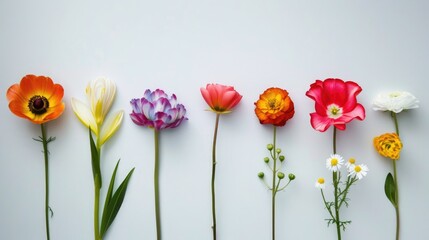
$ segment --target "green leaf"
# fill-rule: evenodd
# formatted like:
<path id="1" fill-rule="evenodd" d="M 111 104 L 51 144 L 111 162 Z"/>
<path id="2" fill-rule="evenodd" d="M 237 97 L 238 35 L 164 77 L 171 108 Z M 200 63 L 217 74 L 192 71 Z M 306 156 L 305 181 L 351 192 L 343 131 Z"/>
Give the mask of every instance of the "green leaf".
<path id="1" fill-rule="evenodd" d="M 385 185 L 385 193 L 387 197 L 393 205 L 394 206 L 396 207 L 397 205 L 396 192 L 395 182 L 393 177 L 391 173 L 389 173 L 386 178 Z"/>
<path id="2" fill-rule="evenodd" d="M 114 169 L 109 186 L 105 201 L 103 213 L 103 219 L 104 217 L 104 216 L 107 212 L 107 208 L 109 205 L 112 198 L 114 185 L 115 183 L 117 169 L 119 165 L 120 161 L 119 159 Z"/>
<path id="3" fill-rule="evenodd" d="M 101 172 L 100 167 L 100 155 L 92 136 L 90 127 L 89 129 L 89 133 L 91 152 L 91 156 L 92 168 L 94 180 L 94 182 L 99 184 L 99 186 L 97 187 L 101 188 L 102 184 Z"/>
<path id="4" fill-rule="evenodd" d="M 110 181 L 109 191 L 106 197 L 107 208 L 105 205 L 102 217 L 100 232 L 101 237 L 103 237 L 114 220 L 116 216 L 119 211 L 124 199 L 129 181 L 135 168 L 132 169 L 128 174 L 114 193 L 112 197 L 111 193 L 113 188 L 115 175 L 116 175 L 116 170 L 118 166 L 119 160 L 113 173 L 111 183 Z"/>

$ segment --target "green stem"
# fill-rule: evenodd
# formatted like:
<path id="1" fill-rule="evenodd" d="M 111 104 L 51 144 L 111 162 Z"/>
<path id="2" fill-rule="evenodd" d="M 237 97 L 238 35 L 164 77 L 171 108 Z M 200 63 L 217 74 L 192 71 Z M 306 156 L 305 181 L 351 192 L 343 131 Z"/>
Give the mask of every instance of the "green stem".
<path id="1" fill-rule="evenodd" d="M 335 217 L 333 215 L 330 207 L 329 207 L 325 197 L 322 188 L 321 191 L 322 198 L 324 202 L 325 206 L 333 220 L 335 221 Z"/>
<path id="2" fill-rule="evenodd" d="M 220 115 L 218 112 L 216 115 L 216 119 L 214 133 L 212 151 L 212 166 L 211 187 L 212 207 L 212 222 L 213 240 L 216 240 L 216 212 L 215 185 L 215 181 L 216 161 L 216 149 L 217 135 L 219 123 Z"/>
<path id="3" fill-rule="evenodd" d="M 397 116 L 395 112 L 391 112 L 391 115 L 393 119 L 395 126 L 395 130 L 397 135 L 399 136 L 399 128 L 398 123 Z"/>
<path id="4" fill-rule="evenodd" d="M 336 127 L 334 127 L 333 134 L 333 154 L 336 154 L 336 129 L 337 131 Z"/>
<path id="5" fill-rule="evenodd" d="M 46 135 L 46 131 L 43 123 L 42 125 L 41 123 L 42 140 L 44 156 L 45 170 L 45 209 L 46 235 L 48 240 L 50 239 L 49 220 L 49 175 L 48 156 L 49 154 L 47 144 L 48 146 L 48 141 Z"/>
<path id="6" fill-rule="evenodd" d="M 335 202 L 334 201 L 335 207 L 335 216 L 336 216 L 335 220 L 337 231 L 338 240 L 341 240 L 340 218 L 339 215 L 339 206 L 338 197 L 339 199 L 338 192 L 338 183 L 339 185 L 338 173 L 333 171 L 334 194 Z M 336 128 L 334 125 L 333 136 L 333 153 L 336 154 Z"/>
<path id="7" fill-rule="evenodd" d="M 334 191 L 334 192 L 335 197 L 334 195 L 335 200 L 334 205 L 335 203 L 335 220 L 337 231 L 338 240 L 341 240 L 341 236 L 340 221 L 339 210 L 339 206 L 338 197 L 339 199 L 338 192 L 338 182 L 339 184 L 338 176 L 338 172 L 333 172 Z"/>
<path id="8" fill-rule="evenodd" d="M 156 223 L 157 240 L 161 240 L 161 224 L 160 217 L 159 188 L 159 134 L 159 130 L 154 129 L 154 133 L 155 151 L 155 158 L 154 177 L 154 181 L 155 201 Z"/>
<path id="9" fill-rule="evenodd" d="M 393 164 L 394 176 L 394 181 L 396 192 L 395 190 L 396 205 L 393 207 L 395 207 L 396 217 L 396 240 L 399 240 L 400 224 L 399 202 L 399 197 L 398 182 L 397 173 L 396 160 L 392 160 Z M 391 115 L 394 122 L 396 134 L 399 136 L 399 127 L 396 113 L 395 112 L 391 112 Z"/>
<path id="10" fill-rule="evenodd" d="M 399 240 L 400 224 L 399 202 L 399 197 L 398 182 L 397 173 L 396 160 L 392 160 L 393 164 L 394 176 L 394 181 L 396 192 L 395 190 L 396 205 L 393 207 L 395 207 L 396 217 L 396 240 Z M 395 126 L 395 130 L 397 135 L 399 136 L 399 127 L 396 113 L 395 112 L 391 112 L 391 115 L 393 119 Z"/>
<path id="11" fill-rule="evenodd" d="M 393 160 L 394 178 L 394 182 L 396 190 L 395 192 L 396 202 L 395 208 L 396 216 L 396 240 L 399 240 L 400 222 L 399 205 L 399 201 L 398 196 L 399 198 L 398 190 L 397 175 L 396 160 Z"/>
<path id="12" fill-rule="evenodd" d="M 275 240 L 275 205 L 276 187 L 276 171 L 277 173 L 276 164 L 277 160 L 276 153 L 276 126 L 274 126 L 273 129 L 273 165 L 272 184 L 272 240 Z"/>
<path id="13" fill-rule="evenodd" d="M 99 178 L 97 177 L 95 177 L 94 184 L 94 239 L 96 240 L 100 240 L 102 239 L 100 235 L 99 224 L 99 210 L 100 192 L 101 187 L 100 185 Z"/>

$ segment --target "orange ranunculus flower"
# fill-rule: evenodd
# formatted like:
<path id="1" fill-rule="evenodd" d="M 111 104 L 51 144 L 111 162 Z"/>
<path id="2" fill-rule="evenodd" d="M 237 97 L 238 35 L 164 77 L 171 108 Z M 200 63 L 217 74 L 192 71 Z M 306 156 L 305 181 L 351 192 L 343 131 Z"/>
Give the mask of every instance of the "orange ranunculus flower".
<path id="1" fill-rule="evenodd" d="M 294 114 L 294 104 L 290 97 L 288 92 L 283 89 L 273 87 L 266 90 L 260 96 L 259 100 L 255 104 L 255 112 L 261 124 L 271 124 L 275 126 L 284 126 L 286 123 L 286 121 L 292 118 Z"/>
<path id="2" fill-rule="evenodd" d="M 400 156 L 400 152 L 402 148 L 403 145 L 399 137 L 396 133 L 386 133 L 374 138 L 373 143 L 375 148 L 381 156 L 387 157 L 393 160 L 398 160 Z"/>
<path id="3" fill-rule="evenodd" d="M 10 87 L 7 92 L 7 98 L 9 102 L 9 107 L 12 113 L 20 117 L 25 118 L 36 124 L 42 124 L 57 118 L 64 112 L 65 105 L 62 101 L 64 93 L 63 87 L 58 84 L 54 84 L 50 77 L 30 75 L 25 75 L 19 84 L 15 84 Z"/>

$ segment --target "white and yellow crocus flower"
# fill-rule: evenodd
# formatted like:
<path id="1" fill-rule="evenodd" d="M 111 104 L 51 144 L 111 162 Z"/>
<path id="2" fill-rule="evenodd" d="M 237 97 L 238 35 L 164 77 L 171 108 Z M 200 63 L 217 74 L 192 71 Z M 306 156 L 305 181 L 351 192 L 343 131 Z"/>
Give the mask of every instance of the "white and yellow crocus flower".
<path id="1" fill-rule="evenodd" d="M 90 104 L 89 106 L 77 99 L 73 98 L 71 100 L 73 111 L 82 123 L 89 128 L 95 135 L 97 139 L 97 147 L 99 148 L 115 133 L 123 119 L 124 111 L 122 110 L 116 112 L 112 115 L 110 115 L 106 118 L 115 97 L 116 91 L 116 84 L 111 80 L 106 78 L 100 77 L 91 81 L 86 88 L 86 94 Z"/>

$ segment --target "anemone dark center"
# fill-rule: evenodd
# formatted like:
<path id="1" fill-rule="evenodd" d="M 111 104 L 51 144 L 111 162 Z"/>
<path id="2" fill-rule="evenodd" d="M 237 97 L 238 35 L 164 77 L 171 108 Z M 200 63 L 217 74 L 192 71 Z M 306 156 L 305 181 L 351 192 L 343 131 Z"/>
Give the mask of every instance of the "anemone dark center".
<path id="1" fill-rule="evenodd" d="M 44 96 L 36 95 L 29 100 L 29 102 L 28 106 L 30 111 L 35 114 L 41 114 L 46 113 L 48 108 L 49 108 L 49 101 Z"/>

